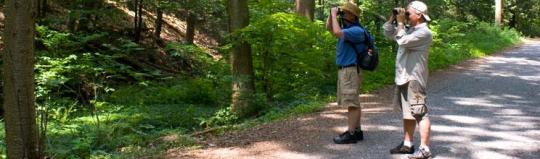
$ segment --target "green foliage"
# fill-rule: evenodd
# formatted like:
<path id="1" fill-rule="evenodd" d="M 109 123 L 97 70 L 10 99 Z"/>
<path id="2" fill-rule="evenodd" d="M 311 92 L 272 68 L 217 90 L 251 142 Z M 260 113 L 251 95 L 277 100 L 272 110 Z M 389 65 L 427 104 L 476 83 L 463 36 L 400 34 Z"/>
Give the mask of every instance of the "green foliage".
<path id="1" fill-rule="evenodd" d="M 6 150 L 5 132 L 5 128 L 4 121 L 2 120 L 0 120 L 0 158 L 7 158 L 6 154 L 7 148 Z"/>
<path id="2" fill-rule="evenodd" d="M 200 120 L 200 124 L 201 126 L 210 127 L 214 127 L 224 125 L 229 125 L 233 124 L 239 120 L 239 117 L 233 112 L 232 112 L 230 107 L 226 107 L 217 111 L 214 115 L 208 118 L 203 118 L 199 117 L 198 120 Z"/>
<path id="3" fill-rule="evenodd" d="M 128 15 L 100 0 L 55 1 L 66 14 L 67 20 L 51 16 L 40 20 L 41 26 L 37 26 L 36 90 L 38 111 L 48 115 L 47 154 L 52 158 L 151 158 L 169 148 L 195 145 L 195 140 L 186 134 L 206 128 L 235 125 L 239 123 L 268 122 L 323 110 L 326 102 L 334 101 L 337 70 L 335 66 L 335 51 L 336 39 L 325 29 L 322 21 L 312 22 L 292 14 L 295 5 L 289 0 L 249 0 L 250 26 L 230 36 L 234 38 L 216 54 L 194 45 L 188 45 L 172 42 L 165 47 L 152 50 L 145 44 L 136 43 L 126 39 L 131 25 Z M 434 41 L 430 54 L 429 67 L 431 71 L 447 67 L 464 60 L 489 54 L 518 42 L 520 33 L 513 29 L 493 27 L 493 24 L 479 21 L 492 21 L 492 3 L 485 0 L 463 4 L 464 0 L 428 1 L 430 15 L 435 20 L 430 25 L 434 33 Z M 383 39 L 381 27 L 383 19 L 396 4 L 392 1 L 362 1 L 363 14 L 361 21 L 374 35 L 380 54 L 380 64 L 375 72 L 363 72 L 362 91 L 368 92 L 393 83 L 394 66 L 396 47 L 394 42 Z M 252 108 L 261 112 L 252 118 L 241 118 L 230 110 L 231 80 L 226 48 L 237 42 L 249 42 L 252 47 L 257 93 L 249 96 Z M 183 1 L 161 0 L 144 1 L 146 11 L 152 11 L 160 6 L 167 13 L 184 15 L 188 8 L 197 15 L 197 30 L 220 39 L 225 37 L 227 18 L 223 17 L 227 0 L 192 1 L 188 4 Z M 525 35 L 540 35 L 539 6 L 537 1 L 520 2 L 507 0 L 506 24 L 511 24 Z M 156 51 L 173 60 L 166 62 L 180 69 L 181 73 L 168 74 L 154 67 L 136 67 L 131 60 L 144 59 L 151 51 Z M 324 6 L 317 6 L 320 20 L 326 18 L 330 7 L 337 6 L 344 0 L 327 0 Z M 3 123 L 0 124 L 0 154 L 5 155 L 5 138 Z M 161 140 L 165 136 L 175 136 L 169 140 Z M 118 1 L 129 6 L 132 1 Z"/>
<path id="4" fill-rule="evenodd" d="M 262 18 L 266 17 L 266 16 L 281 12 L 293 12 L 294 10 L 294 4 L 292 3 L 288 0 L 249 0 L 249 13 L 251 17 L 250 18 L 251 23 L 255 22 Z"/>
<path id="5" fill-rule="evenodd" d="M 335 39 L 317 23 L 313 23 L 303 18 L 293 14 L 281 13 L 277 13 L 265 17 L 244 29 L 241 35 L 241 39 L 248 42 L 252 45 L 254 66 L 258 92 L 264 92 L 267 97 L 272 100 L 282 101 L 286 99 L 300 98 L 317 94 L 327 84 L 334 83 L 335 79 L 334 50 Z"/>
<path id="6" fill-rule="evenodd" d="M 432 25 L 432 29 L 434 33 L 434 43 L 430 53 L 429 66 L 431 71 L 447 67 L 453 64 L 456 64 L 466 59 L 475 58 L 491 54 L 500 49 L 516 44 L 520 39 L 520 33 L 512 29 L 505 28 L 503 29 L 497 27 L 491 24 L 482 22 L 476 23 L 465 23 L 447 19 L 443 19 L 439 21 L 435 21 Z"/>
<path id="7" fill-rule="evenodd" d="M 301 103 L 297 105 L 295 104 L 288 107 L 281 108 L 277 108 L 270 110 L 258 119 L 259 120 L 263 122 L 269 122 L 278 120 L 287 119 L 287 118 L 301 115 L 320 111 L 324 109 L 324 107 L 328 101 L 326 100 L 322 100 L 318 100 L 310 101 L 306 101 Z"/>
<path id="8" fill-rule="evenodd" d="M 174 81 L 163 83 L 155 83 L 145 86 L 131 86 L 125 87 L 116 91 L 110 95 L 108 101 L 115 103 L 126 105 L 137 105 L 160 104 L 190 104 L 207 106 L 211 106 L 215 107 L 222 104 L 219 100 L 223 100 L 224 96 L 228 96 L 227 91 L 224 92 L 223 85 L 216 85 L 210 80 L 200 78 L 202 79 L 174 79 Z"/>
<path id="9" fill-rule="evenodd" d="M 37 86 L 36 84 L 38 102 L 50 97 L 73 96 L 82 92 L 84 87 L 89 87 L 84 90 L 90 92 L 99 91 L 107 92 L 114 89 L 108 86 L 113 81 L 123 81 L 129 79 L 133 79 L 144 80 L 145 75 L 124 64 L 117 61 L 129 55 L 132 51 L 136 51 L 135 46 L 128 41 L 120 39 L 115 44 L 111 43 L 101 43 L 109 41 L 108 34 L 103 32 L 90 34 L 76 34 L 64 33 L 52 30 L 46 27 L 37 26 L 38 40 L 44 44 L 45 48 L 37 53 L 36 75 Z"/>
<path id="10" fill-rule="evenodd" d="M 65 123 L 53 122 L 49 123 L 48 142 L 48 154 L 54 158 L 84 158 L 104 156 L 115 157 L 120 157 L 125 155 L 133 157 L 140 157 L 149 155 L 141 152 L 147 152 L 153 149 L 158 152 L 171 147 L 182 146 L 189 146 L 193 144 L 192 139 L 185 137 L 183 134 L 198 126 L 198 121 L 194 118 L 199 117 L 208 117 L 213 111 L 213 107 L 177 104 L 152 104 L 132 106 L 128 105 L 119 105 L 108 103 L 103 103 L 101 109 L 98 122 L 96 118 L 83 114 L 78 117 L 72 117 L 69 122 Z M 159 142 L 161 137 L 169 135 L 178 135 L 180 138 L 173 141 Z"/>

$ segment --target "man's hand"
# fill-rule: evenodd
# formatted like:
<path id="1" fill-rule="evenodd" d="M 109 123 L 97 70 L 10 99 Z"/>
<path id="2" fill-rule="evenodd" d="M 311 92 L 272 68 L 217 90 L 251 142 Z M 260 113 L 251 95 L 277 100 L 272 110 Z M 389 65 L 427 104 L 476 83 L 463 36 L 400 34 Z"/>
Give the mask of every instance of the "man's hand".
<path id="1" fill-rule="evenodd" d="M 388 22 L 393 22 L 395 19 L 395 15 L 392 14 L 388 19 Z"/>
<path id="2" fill-rule="evenodd" d="M 338 8 L 337 7 L 333 7 L 332 9 L 331 7 L 331 15 L 332 17 L 336 17 L 337 16 Z"/>
<path id="3" fill-rule="evenodd" d="M 406 19 L 405 15 L 405 11 L 406 12 L 404 8 L 400 8 L 397 17 L 396 15 L 396 19 L 399 25 L 401 23 L 402 25 L 405 21 L 405 17 Z"/>

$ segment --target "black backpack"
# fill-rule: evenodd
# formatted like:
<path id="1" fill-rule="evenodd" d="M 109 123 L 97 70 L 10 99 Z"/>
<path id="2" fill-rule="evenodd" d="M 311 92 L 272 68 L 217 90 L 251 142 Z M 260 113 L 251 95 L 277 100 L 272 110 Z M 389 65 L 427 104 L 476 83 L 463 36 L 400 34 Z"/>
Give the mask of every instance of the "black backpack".
<path id="1" fill-rule="evenodd" d="M 373 38 L 372 37 L 368 30 L 363 27 L 362 25 L 357 25 L 364 30 L 365 42 L 363 43 L 367 45 L 367 49 L 363 50 L 357 50 L 356 45 L 350 41 L 345 41 L 350 44 L 357 55 L 357 59 L 356 59 L 358 67 L 364 70 L 373 71 L 377 67 L 378 61 L 378 51 L 374 44 Z M 367 53 L 371 50 L 371 56 Z"/>

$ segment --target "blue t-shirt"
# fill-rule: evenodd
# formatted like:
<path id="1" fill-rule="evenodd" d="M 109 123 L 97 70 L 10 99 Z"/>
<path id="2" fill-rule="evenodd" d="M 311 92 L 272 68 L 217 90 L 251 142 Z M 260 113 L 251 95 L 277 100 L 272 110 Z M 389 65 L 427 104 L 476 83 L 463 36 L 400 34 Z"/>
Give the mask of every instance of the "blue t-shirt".
<path id="1" fill-rule="evenodd" d="M 339 66 L 346 66 L 351 65 L 356 63 L 356 58 L 357 56 L 351 44 L 356 45 L 356 49 L 360 52 L 359 53 L 363 50 L 367 49 L 367 45 L 366 47 L 364 40 L 365 41 L 364 29 L 363 29 L 356 24 L 357 25 L 350 25 L 341 30 L 342 31 L 344 35 L 343 37 L 338 39 L 338 41 L 336 49 L 337 52 L 336 57 L 336 64 Z M 344 41 L 346 40 L 350 41 L 348 42 Z"/>

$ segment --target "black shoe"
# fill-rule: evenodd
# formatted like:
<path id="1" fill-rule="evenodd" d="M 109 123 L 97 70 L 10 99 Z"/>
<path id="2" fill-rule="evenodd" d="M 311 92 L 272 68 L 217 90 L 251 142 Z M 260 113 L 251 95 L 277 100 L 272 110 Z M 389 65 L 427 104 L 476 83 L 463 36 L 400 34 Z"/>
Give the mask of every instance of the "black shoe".
<path id="1" fill-rule="evenodd" d="M 413 146 L 409 147 L 410 146 L 404 146 L 404 144 L 402 141 L 398 146 L 390 150 L 390 153 L 393 154 L 412 154 L 414 152 L 414 148 Z"/>
<path id="2" fill-rule="evenodd" d="M 353 136 L 354 136 L 357 141 L 362 141 L 364 138 L 363 133 L 364 132 L 358 129 L 355 129 L 355 132 Z"/>
<path id="3" fill-rule="evenodd" d="M 363 140 L 363 132 L 361 131 L 355 131 L 352 135 L 349 131 L 345 131 L 345 132 L 341 134 L 333 139 L 334 143 L 339 144 L 347 144 L 356 143 L 359 141 Z"/>

